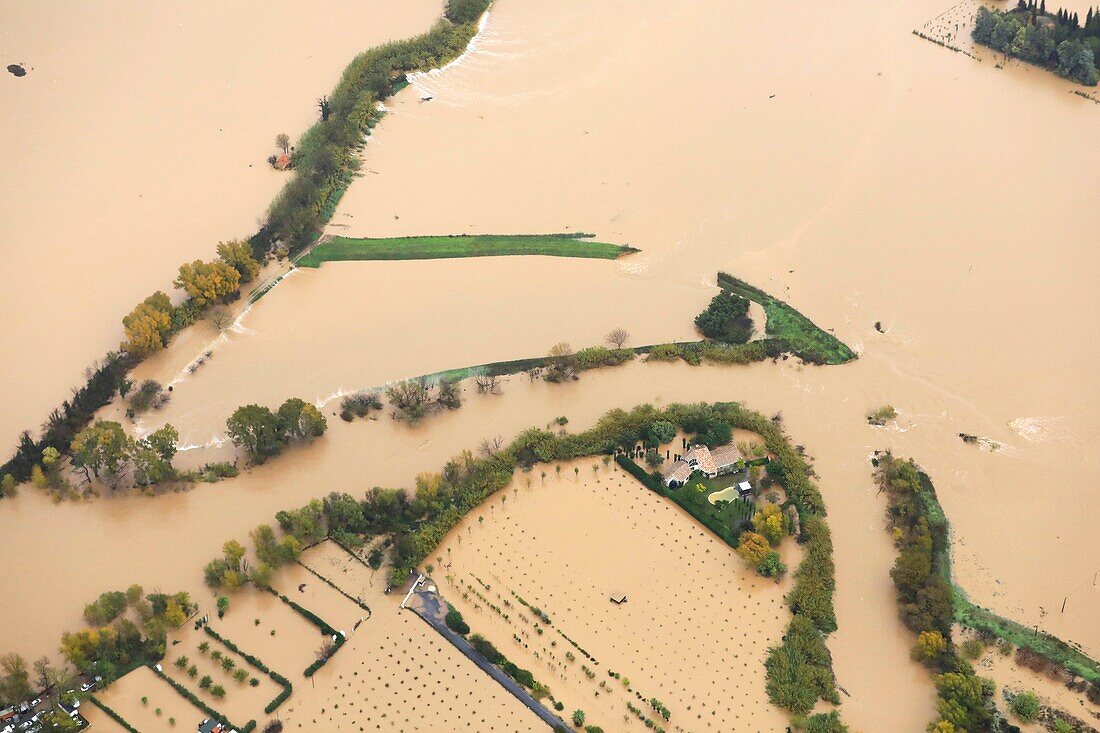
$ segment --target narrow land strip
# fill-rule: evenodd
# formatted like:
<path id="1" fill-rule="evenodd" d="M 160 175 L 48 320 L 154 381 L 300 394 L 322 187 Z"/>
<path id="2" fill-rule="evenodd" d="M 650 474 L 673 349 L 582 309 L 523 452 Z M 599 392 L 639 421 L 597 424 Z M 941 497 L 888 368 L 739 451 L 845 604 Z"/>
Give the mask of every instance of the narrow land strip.
<path id="1" fill-rule="evenodd" d="M 566 257 L 612 259 L 637 251 L 630 247 L 590 240 L 591 235 L 577 234 L 546 234 L 542 235 L 458 235 L 379 238 L 351 238 L 338 236 L 322 241 L 298 260 L 297 264 L 304 267 L 318 267 L 326 261 L 409 260 L 519 255 L 536 255 Z"/>

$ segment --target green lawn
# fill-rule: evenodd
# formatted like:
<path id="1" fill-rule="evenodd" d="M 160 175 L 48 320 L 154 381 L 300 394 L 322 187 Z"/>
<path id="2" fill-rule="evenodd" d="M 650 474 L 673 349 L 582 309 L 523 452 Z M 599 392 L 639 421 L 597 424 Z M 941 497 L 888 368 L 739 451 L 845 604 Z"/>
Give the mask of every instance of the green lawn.
<path id="1" fill-rule="evenodd" d="M 663 489 L 662 493 L 680 506 L 698 521 L 732 547 L 737 547 L 741 522 L 751 517 L 754 512 L 752 500 L 746 501 L 738 499 L 713 505 L 706 498 L 712 493 L 737 483 L 738 473 L 712 479 L 698 477 L 692 478 L 685 487 L 674 489 Z"/>
<path id="2" fill-rule="evenodd" d="M 630 247 L 595 241 L 587 234 L 547 234 L 543 235 L 463 235 L 384 238 L 360 238 L 334 237 L 319 244 L 296 262 L 301 267 L 317 267 L 327 261 L 372 260 L 404 260 L 518 255 L 537 255 L 567 257 L 613 259 L 638 250 Z"/>
<path id="3" fill-rule="evenodd" d="M 821 364 L 842 364 L 857 358 L 856 354 L 844 343 L 819 327 L 790 305 L 751 285 L 726 273 L 720 272 L 718 276 L 718 284 L 721 288 L 763 305 L 767 319 L 766 333 L 787 343 L 792 352 L 805 361 Z"/>

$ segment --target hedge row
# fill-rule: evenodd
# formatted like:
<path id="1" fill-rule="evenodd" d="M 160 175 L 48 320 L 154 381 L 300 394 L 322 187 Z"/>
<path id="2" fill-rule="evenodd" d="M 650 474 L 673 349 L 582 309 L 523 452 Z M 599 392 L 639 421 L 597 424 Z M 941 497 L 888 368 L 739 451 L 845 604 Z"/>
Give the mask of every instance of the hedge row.
<path id="1" fill-rule="evenodd" d="M 270 669 L 267 665 L 257 658 L 243 651 L 231 641 L 221 636 L 208 625 L 203 627 L 207 635 L 215 639 L 224 646 L 244 659 L 251 665 L 267 675 L 284 689 L 265 707 L 265 713 L 269 714 L 273 712 L 292 694 L 293 688 L 292 683 L 280 674 Z"/>
<path id="2" fill-rule="evenodd" d="M 615 460 L 617 464 L 645 486 L 650 489 L 658 493 L 662 493 L 663 485 L 662 481 L 656 474 L 646 471 L 634 461 L 630 458 L 622 454 L 615 454 Z"/>
<path id="3" fill-rule="evenodd" d="M 308 621 L 319 628 L 322 634 L 328 637 L 336 637 L 333 649 L 331 653 L 315 661 L 306 668 L 303 673 L 306 678 L 313 676 L 343 645 L 347 638 L 318 616 L 272 588 L 268 588 L 269 591 L 297 612 Z"/>
<path id="4" fill-rule="evenodd" d="M 362 609 L 370 613 L 371 609 L 360 599 L 349 594 L 338 586 L 332 581 L 298 560 L 299 565 L 329 586 L 354 603 Z"/>
<path id="5" fill-rule="evenodd" d="M 150 665 L 149 669 L 173 688 L 178 694 L 200 710 L 209 717 L 217 720 L 231 729 L 236 728 L 224 715 L 211 707 L 185 687 L 169 677 L 163 672 L 157 669 L 155 665 Z M 256 728 L 256 720 L 250 720 L 245 726 L 237 729 L 242 733 L 249 733 Z"/>
<path id="6" fill-rule="evenodd" d="M 129 733 L 141 733 L 130 724 L 115 711 L 101 702 L 95 695 L 90 695 L 89 700 Z"/>

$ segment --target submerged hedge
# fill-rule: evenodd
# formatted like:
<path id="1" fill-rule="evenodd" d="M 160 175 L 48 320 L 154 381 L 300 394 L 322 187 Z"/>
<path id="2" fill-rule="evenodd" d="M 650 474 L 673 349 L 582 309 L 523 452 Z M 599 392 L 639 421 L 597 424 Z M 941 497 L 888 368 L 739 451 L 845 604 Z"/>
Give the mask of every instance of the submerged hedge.
<path id="1" fill-rule="evenodd" d="M 113 720 L 130 733 L 141 733 L 114 710 L 103 703 L 94 695 L 90 695 L 88 699 Z"/>
<path id="2" fill-rule="evenodd" d="M 155 665 L 150 665 L 149 669 L 173 688 L 178 694 L 200 710 L 209 717 L 217 720 L 231 729 L 235 728 L 223 714 L 211 707 L 185 687 L 169 677 L 163 672 L 157 669 Z M 250 720 L 245 726 L 236 729 L 243 733 L 251 733 L 255 728 L 257 724 L 255 720 Z"/>
<path id="3" fill-rule="evenodd" d="M 215 639 L 231 651 L 237 654 L 247 661 L 250 665 L 267 675 L 284 689 L 265 707 L 264 712 L 269 714 L 275 711 L 292 693 L 293 687 L 291 682 L 280 674 L 272 670 L 259 659 L 243 651 L 231 641 L 221 636 L 207 624 L 204 628 L 205 633 Z"/>
<path id="4" fill-rule="evenodd" d="M 302 672 L 307 678 L 312 676 L 331 659 L 347 640 L 345 635 L 339 632 L 318 616 L 272 588 L 267 588 L 270 592 L 308 621 L 319 628 L 322 634 L 327 637 L 336 637 L 331 652 L 312 663 Z"/>

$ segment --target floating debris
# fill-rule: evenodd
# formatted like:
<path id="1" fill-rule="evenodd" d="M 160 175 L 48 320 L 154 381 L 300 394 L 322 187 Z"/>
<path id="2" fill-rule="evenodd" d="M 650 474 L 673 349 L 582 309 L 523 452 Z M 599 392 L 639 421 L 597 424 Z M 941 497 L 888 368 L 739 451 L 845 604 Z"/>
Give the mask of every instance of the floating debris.
<path id="1" fill-rule="evenodd" d="M 1003 446 L 999 441 L 975 435 L 960 432 L 958 435 L 963 442 L 972 445 L 976 445 L 984 449 L 991 451 L 999 450 Z"/>

